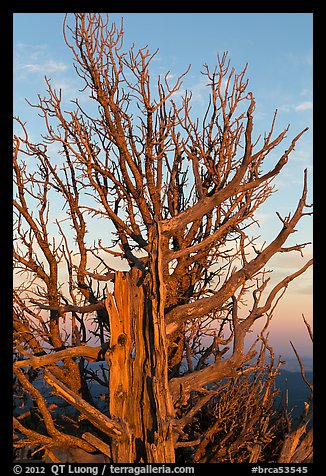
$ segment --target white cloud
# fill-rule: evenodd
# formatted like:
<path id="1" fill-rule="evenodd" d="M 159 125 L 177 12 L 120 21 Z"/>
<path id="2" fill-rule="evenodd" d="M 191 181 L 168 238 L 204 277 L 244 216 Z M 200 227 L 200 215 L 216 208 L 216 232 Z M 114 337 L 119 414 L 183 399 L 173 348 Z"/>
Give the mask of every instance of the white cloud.
<path id="1" fill-rule="evenodd" d="M 313 108 L 313 102 L 311 101 L 306 101 L 299 104 L 294 107 L 295 111 L 301 111 L 312 110 Z"/>
<path id="2" fill-rule="evenodd" d="M 313 108 L 313 102 L 311 101 L 305 101 L 296 105 L 294 104 L 284 104 L 278 107 L 278 110 L 284 112 L 289 112 L 293 111 L 297 112 L 304 111 L 312 110 Z"/>
<path id="3" fill-rule="evenodd" d="M 14 54 L 14 71 L 16 79 L 24 80 L 29 75 L 36 75 L 43 76 L 49 74 L 64 73 L 69 67 L 61 60 L 52 57 L 46 44 L 36 45 L 31 45 L 19 42 L 15 45 Z"/>
<path id="4" fill-rule="evenodd" d="M 32 63 L 20 64 L 18 68 L 19 69 L 26 71 L 28 73 L 40 73 L 44 74 L 49 73 L 64 72 L 67 68 L 67 66 L 62 62 L 51 59 L 47 61 L 40 63 Z"/>
<path id="5" fill-rule="evenodd" d="M 308 65 L 311 66 L 313 65 L 313 48 L 310 49 L 302 53 L 296 53 L 292 52 L 288 54 L 287 55 L 287 61 L 296 66 Z"/>

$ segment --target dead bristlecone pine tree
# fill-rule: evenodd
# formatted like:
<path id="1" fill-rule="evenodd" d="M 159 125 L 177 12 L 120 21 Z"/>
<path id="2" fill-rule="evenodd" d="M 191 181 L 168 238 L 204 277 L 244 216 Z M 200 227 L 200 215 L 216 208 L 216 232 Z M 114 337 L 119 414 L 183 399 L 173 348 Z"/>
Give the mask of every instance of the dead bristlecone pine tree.
<path id="1" fill-rule="evenodd" d="M 278 214 L 280 226 L 271 242 L 262 244 L 250 234 L 257 224 L 256 211 L 273 193 L 273 180 L 282 172 L 305 129 L 290 139 L 284 152 L 288 128 L 275 134 L 276 112 L 263 139 L 254 129 L 255 100 L 246 80 L 246 67 L 238 74 L 230 65 L 227 53 L 217 57 L 216 66 L 204 66 L 209 102 L 202 120 L 192 117 L 191 93 L 180 94 L 182 81 L 188 70 L 173 82 L 170 74 L 153 79 L 149 72 L 155 56 L 147 48 L 124 50 L 122 26 L 113 25 L 105 14 L 67 14 L 62 30 L 86 101 L 65 98 L 46 77 L 46 95 L 39 95 L 31 110 L 44 122 L 39 140 L 29 132 L 29 124 L 16 117 L 14 132 L 15 227 L 14 236 L 15 286 L 14 297 L 14 390 L 15 394 L 14 439 L 15 449 L 29 448 L 33 457 L 55 462 L 62 461 L 63 448 L 78 451 L 79 463 L 96 454 L 114 463 L 233 462 L 264 460 L 266 453 L 279 457 L 271 447 L 279 430 L 272 407 L 275 390 L 272 384 L 280 363 L 272 367 L 273 352 L 268 343 L 267 327 L 277 302 L 288 285 L 312 265 L 311 260 L 276 283 L 268 272 L 268 262 L 279 253 L 302 252 L 307 244 L 286 244 L 304 215 L 312 215 L 307 200 L 307 171 L 303 175 L 302 193 L 294 210 L 284 217 Z M 262 325 L 251 347 L 245 345 L 248 334 L 258 320 Z M 271 151 L 274 157 L 280 143 L 282 151 L 277 160 L 267 160 Z M 99 398 L 93 388 L 102 388 Z"/>

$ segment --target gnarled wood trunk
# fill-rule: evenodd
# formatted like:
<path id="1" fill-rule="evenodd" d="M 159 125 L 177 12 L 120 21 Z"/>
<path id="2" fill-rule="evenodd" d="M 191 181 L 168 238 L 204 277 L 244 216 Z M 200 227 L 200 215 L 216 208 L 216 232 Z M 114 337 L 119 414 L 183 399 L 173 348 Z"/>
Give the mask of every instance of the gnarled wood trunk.
<path id="1" fill-rule="evenodd" d="M 164 306 L 164 287 L 160 281 L 159 260 L 156 260 L 149 268 L 144 279 L 140 270 L 133 268 L 128 272 L 116 272 L 114 293 L 109 295 L 106 301 L 110 322 L 110 350 L 105 354 L 109 367 L 109 406 L 110 418 L 119 420 L 125 429 L 122 439 L 113 440 L 111 449 L 113 462 L 175 462 L 172 426 L 172 421 L 174 414 L 173 406 L 168 387 L 167 364 L 167 355 L 165 341 Z"/>

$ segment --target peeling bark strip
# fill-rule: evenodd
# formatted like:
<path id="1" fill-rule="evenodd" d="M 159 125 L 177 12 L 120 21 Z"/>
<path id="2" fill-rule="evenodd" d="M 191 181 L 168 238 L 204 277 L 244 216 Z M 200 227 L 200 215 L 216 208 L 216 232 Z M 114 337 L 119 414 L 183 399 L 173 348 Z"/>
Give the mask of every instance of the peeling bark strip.
<path id="1" fill-rule="evenodd" d="M 142 284 L 140 284 L 141 271 L 135 268 L 128 272 L 116 272 L 114 295 L 109 294 L 106 303 L 110 321 L 111 341 L 111 350 L 105 355 L 109 365 L 109 408 L 110 418 L 119 422 L 124 428 L 124 434 L 122 439 L 113 440 L 111 449 L 113 461 L 122 463 L 131 462 L 175 462 L 172 428 L 172 422 L 174 411 L 168 387 L 167 366 L 167 357 L 165 341 L 165 328 L 160 299 L 158 273 L 159 259 L 155 259 Z M 151 245 L 157 249 L 157 233 Z"/>

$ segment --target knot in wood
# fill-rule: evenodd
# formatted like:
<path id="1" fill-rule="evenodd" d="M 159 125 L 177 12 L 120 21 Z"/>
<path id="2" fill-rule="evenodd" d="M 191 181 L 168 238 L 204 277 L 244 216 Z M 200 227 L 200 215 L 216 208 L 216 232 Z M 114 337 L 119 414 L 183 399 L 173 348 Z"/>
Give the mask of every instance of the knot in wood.
<path id="1" fill-rule="evenodd" d="M 127 338 L 126 334 L 122 333 L 123 334 L 120 334 L 117 341 L 119 345 L 125 345 Z"/>
<path id="2" fill-rule="evenodd" d="M 115 398 L 119 400 L 124 400 L 126 397 L 126 393 L 124 389 L 123 388 L 122 384 L 119 384 L 115 392 Z"/>

